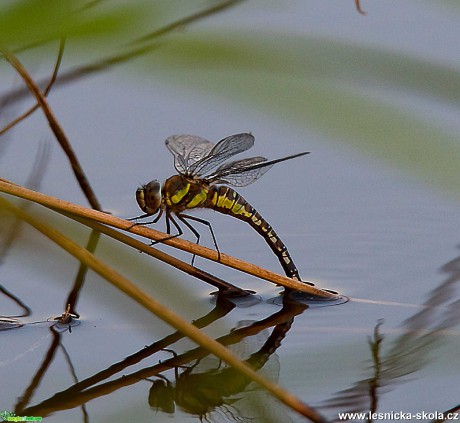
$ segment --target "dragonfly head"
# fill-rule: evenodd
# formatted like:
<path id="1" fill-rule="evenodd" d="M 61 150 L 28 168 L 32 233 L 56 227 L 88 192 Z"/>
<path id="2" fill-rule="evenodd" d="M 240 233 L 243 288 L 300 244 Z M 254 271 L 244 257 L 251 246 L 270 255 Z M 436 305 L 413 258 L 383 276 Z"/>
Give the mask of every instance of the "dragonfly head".
<path id="1" fill-rule="evenodd" d="M 136 194 L 136 199 L 139 206 L 143 211 L 149 215 L 156 214 L 159 210 L 162 202 L 161 185 L 158 180 L 153 180 L 147 184 L 142 186 L 137 189 Z"/>

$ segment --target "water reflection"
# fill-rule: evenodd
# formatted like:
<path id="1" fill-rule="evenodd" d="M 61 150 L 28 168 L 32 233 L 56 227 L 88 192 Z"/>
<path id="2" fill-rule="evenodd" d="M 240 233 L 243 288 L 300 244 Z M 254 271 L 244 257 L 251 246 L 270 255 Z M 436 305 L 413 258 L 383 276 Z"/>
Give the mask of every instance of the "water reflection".
<path id="1" fill-rule="evenodd" d="M 183 411 L 207 421 L 218 421 L 219 417 L 225 417 L 232 421 L 253 420 L 263 414 L 267 414 L 272 417 L 282 414 L 285 422 L 287 417 L 277 402 L 269 401 L 270 409 L 258 410 L 254 413 L 254 404 L 262 404 L 260 396 L 268 395 L 248 378 L 213 356 L 207 356 L 196 361 L 180 373 L 179 366 L 174 367 L 174 383 L 162 375 L 158 375 L 159 379 L 153 380 L 148 399 L 149 404 L 154 410 L 169 413 L 174 413 L 176 405 Z M 279 377 L 279 360 L 275 352 L 291 327 L 293 318 L 275 326 L 270 334 L 269 329 L 264 329 L 256 335 L 248 336 L 230 347 L 235 354 L 256 370 L 263 370 L 263 375 L 276 382 Z M 258 322 L 252 321 L 240 321 L 236 329 L 248 327 Z"/>
<path id="2" fill-rule="evenodd" d="M 138 384 L 145 387 L 145 406 L 151 408 L 153 413 L 187 413 L 203 421 L 257 420 L 263 412 L 253 404 L 261 404 L 271 416 L 279 416 L 280 421 L 290 421 L 283 408 L 277 402 L 264 400 L 265 393 L 261 391 L 249 380 L 208 354 L 203 348 L 195 348 L 182 353 L 171 351 L 171 357 L 152 365 L 152 357 L 172 350 L 174 344 L 183 338 L 179 332 L 175 332 L 135 352 L 121 360 L 79 382 L 71 362 L 71 358 L 62 345 L 63 334 L 53 328 L 51 342 L 41 364 L 14 408 L 16 415 L 32 415 L 45 417 L 61 411 L 80 407 L 83 411 L 83 422 L 89 418 L 84 407 L 87 402 L 109 395 L 123 388 Z M 378 412 L 387 391 L 408 380 L 408 376 L 420 371 L 429 361 L 429 354 L 442 343 L 446 330 L 460 323 L 460 312 L 457 288 L 460 277 L 460 256 L 441 267 L 447 277 L 431 293 L 421 309 L 403 322 L 399 336 L 387 346 L 384 321 L 379 321 L 369 341 L 372 358 L 369 377 L 357 381 L 349 388 L 340 392 L 322 403 L 321 410 L 330 415 L 332 420 L 338 421 L 338 412 Z M 217 340 L 224 345 L 228 346 L 249 364 L 273 380 L 278 380 L 280 364 L 276 353 L 283 339 L 287 336 L 296 316 L 304 312 L 307 306 L 301 303 L 285 301 L 282 308 L 262 320 L 241 322 L 236 328 Z M 47 371 L 51 366 L 59 348 L 63 350 L 75 382 L 68 388 L 55 394 L 35 405 L 30 405 L 31 401 Z M 193 322 L 196 327 L 205 328 L 233 312 L 239 312 L 235 302 L 223 295 L 217 295 L 215 307 L 208 313 Z M 130 373 L 126 373 L 131 366 L 141 364 L 146 359 L 150 364 Z M 60 318 L 69 317 L 65 312 Z"/>
<path id="3" fill-rule="evenodd" d="M 448 329 L 457 325 L 460 321 L 460 306 L 458 282 L 460 282 L 460 256 L 440 267 L 441 271 L 448 276 L 431 292 L 420 311 L 404 321 L 401 326 L 401 333 L 392 343 L 388 351 L 384 355 L 381 351 L 384 338 L 381 332 L 383 328 L 382 321 L 378 323 L 375 329 L 373 338 L 369 340 L 373 361 L 371 377 L 358 381 L 351 387 L 338 393 L 332 398 L 323 403 L 321 409 L 329 412 L 333 411 L 333 421 L 338 421 L 338 412 L 360 412 L 377 411 L 379 402 L 387 391 L 396 385 L 407 381 L 407 376 L 416 373 L 425 367 L 430 360 L 430 353 L 442 344 Z M 459 410 L 457 405 L 451 410 Z"/>
<path id="4" fill-rule="evenodd" d="M 19 398 L 14 408 L 15 415 L 28 415 L 22 412 L 22 411 L 30 401 L 33 395 L 37 390 L 44 377 L 55 357 L 57 351 L 60 346 L 62 350 L 74 380 L 77 380 L 76 373 L 71 361 L 70 356 L 62 343 L 61 337 L 66 328 L 70 329 L 71 325 L 70 319 L 67 322 L 59 321 L 54 325 L 49 328 L 52 335 L 51 343 L 44 357 L 42 362 L 25 391 Z M 87 415 L 84 403 L 81 405 L 84 415 Z M 84 420 L 86 423 L 87 419 Z"/>
<path id="5" fill-rule="evenodd" d="M 155 353 L 162 352 L 183 337 L 178 331 L 151 344 L 92 376 L 79 382 L 34 406 L 28 406 L 24 400 L 17 404 L 14 411 L 18 415 L 33 415 L 45 417 L 58 411 L 78 407 L 93 399 L 110 394 L 122 388 L 149 380 L 152 385 L 146 390 L 146 394 L 155 408 L 171 411 L 175 402 L 182 410 L 202 418 L 218 407 L 232 405 L 232 397 L 242 392 L 251 385 L 250 380 L 246 379 L 230 368 L 223 366 L 215 360 L 208 358 L 209 353 L 204 349 L 199 347 L 180 354 L 174 354 L 172 358 L 115 379 L 108 379 L 131 366 L 151 357 Z M 286 303 L 283 308 L 267 318 L 233 330 L 217 340 L 225 346 L 239 344 L 239 349 L 244 346 L 246 361 L 258 369 L 264 367 L 280 345 L 290 328 L 295 317 L 306 309 L 306 305 L 295 303 Z M 228 314 L 236 306 L 228 299 L 220 296 L 214 309 L 206 315 L 194 321 L 194 325 L 201 328 L 207 326 Z M 171 383 L 163 373 L 172 370 L 175 374 L 175 384 Z M 261 346 L 254 342 L 261 335 L 265 340 Z M 47 368 L 53 359 L 53 354 L 48 354 Z M 178 371 L 186 365 L 186 371 Z M 36 376 L 31 385 L 36 385 Z M 269 327 L 272 331 L 267 338 Z M 208 363 L 203 371 L 203 363 Z"/>

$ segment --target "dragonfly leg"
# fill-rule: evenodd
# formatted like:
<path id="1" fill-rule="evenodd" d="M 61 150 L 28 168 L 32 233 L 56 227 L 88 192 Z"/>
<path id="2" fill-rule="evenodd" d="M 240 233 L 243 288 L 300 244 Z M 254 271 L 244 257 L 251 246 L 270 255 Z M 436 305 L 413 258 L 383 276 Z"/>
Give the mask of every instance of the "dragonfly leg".
<path id="1" fill-rule="evenodd" d="M 216 250 L 218 254 L 218 261 L 220 261 L 221 255 L 220 257 L 220 252 L 214 232 L 212 226 L 210 222 L 206 220 L 185 214 L 181 214 L 180 216 L 182 219 L 180 220 L 189 227 L 192 231 L 194 230 L 189 223 L 184 220 L 185 219 L 196 221 L 207 226 L 211 234 Z M 197 235 L 197 245 L 199 242 L 199 234 L 195 234 Z"/>
<path id="2" fill-rule="evenodd" d="M 172 217 L 170 213 L 166 212 L 166 231 L 168 235 L 168 236 L 162 239 L 154 241 L 152 241 L 150 245 L 152 246 L 158 243 L 160 243 L 173 238 L 181 236 L 183 233 L 182 229 L 180 227 L 177 223 Z M 170 222 L 172 222 L 177 231 L 177 234 L 171 235 L 171 227 Z M 150 223 L 156 223 L 158 220 L 160 216 L 162 211 L 161 211 L 159 216 L 152 222 Z"/>
<path id="3" fill-rule="evenodd" d="M 145 214 L 137 217 L 126 219 L 129 221 L 136 221 L 133 225 L 128 228 L 128 230 L 129 230 L 135 226 L 141 225 L 145 225 L 154 224 L 158 222 L 161 217 L 163 213 L 163 209 L 160 209 L 160 210 L 158 214 L 155 218 L 155 219 L 149 222 L 137 222 L 138 219 L 141 219 L 152 216 L 149 214 Z"/>
<path id="4" fill-rule="evenodd" d="M 180 221 L 184 223 L 196 237 L 196 244 L 199 244 L 200 238 L 200 233 L 188 222 L 185 219 L 187 215 L 179 214 L 177 215 L 176 215 Z M 193 267 L 195 259 L 196 255 L 194 254 L 191 261 L 191 264 Z"/>

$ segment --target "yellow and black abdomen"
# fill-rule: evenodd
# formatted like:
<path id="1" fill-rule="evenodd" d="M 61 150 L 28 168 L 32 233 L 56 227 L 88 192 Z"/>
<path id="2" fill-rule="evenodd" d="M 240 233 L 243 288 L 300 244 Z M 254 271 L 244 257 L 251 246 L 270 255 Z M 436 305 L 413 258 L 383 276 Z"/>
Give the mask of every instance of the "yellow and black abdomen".
<path id="1" fill-rule="evenodd" d="M 250 224 L 265 240 L 274 253 L 278 258 L 285 273 L 289 277 L 300 281 L 301 280 L 297 269 L 285 245 L 267 221 L 239 194 L 234 190 L 226 186 L 214 186 L 208 187 L 180 175 L 176 175 L 167 179 L 162 190 L 163 200 L 167 209 L 175 213 L 180 213 L 193 208 L 209 208 L 224 214 L 227 214 Z"/>
<path id="2" fill-rule="evenodd" d="M 287 276 L 300 281 L 299 273 L 288 251 L 286 246 L 281 240 L 268 222 L 239 194 L 234 190 L 226 186 L 211 186 L 207 192 L 207 201 L 201 207 L 210 208 L 221 213 L 230 215 L 248 223 L 262 236 L 279 260 Z"/>

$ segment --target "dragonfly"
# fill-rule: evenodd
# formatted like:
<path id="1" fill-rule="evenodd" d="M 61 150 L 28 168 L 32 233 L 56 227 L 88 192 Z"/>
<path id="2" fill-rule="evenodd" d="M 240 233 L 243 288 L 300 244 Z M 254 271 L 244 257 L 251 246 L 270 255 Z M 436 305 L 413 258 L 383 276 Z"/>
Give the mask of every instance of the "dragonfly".
<path id="1" fill-rule="evenodd" d="M 244 187 L 256 181 L 268 171 L 274 164 L 309 154 L 309 152 L 303 152 L 269 161 L 266 157 L 257 156 L 228 162 L 227 160 L 251 148 L 254 144 L 254 136 L 250 133 L 241 133 L 226 137 L 216 144 L 198 136 L 190 135 L 172 135 L 166 139 L 165 144 L 174 157 L 174 166 L 178 174 L 170 177 L 162 185 L 158 180 L 154 180 L 138 188 L 136 192 L 136 199 L 140 208 L 145 214 L 134 219 L 140 219 L 158 214 L 151 223 L 157 223 L 164 213 L 166 217 L 166 231 L 171 236 L 171 222 L 177 230 L 177 234 L 169 237 L 181 236 L 183 232 L 175 217 L 189 228 L 196 237 L 198 243 L 201 235 L 187 220 L 197 221 L 208 226 L 218 253 L 217 243 L 210 222 L 190 215 L 184 212 L 200 208 L 207 208 L 233 217 L 246 222 L 260 234 L 277 257 L 286 275 L 291 278 L 301 281 L 300 275 L 285 245 L 268 222 L 262 216 L 245 198 L 229 186 Z"/>

